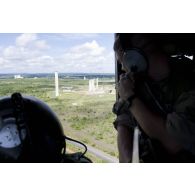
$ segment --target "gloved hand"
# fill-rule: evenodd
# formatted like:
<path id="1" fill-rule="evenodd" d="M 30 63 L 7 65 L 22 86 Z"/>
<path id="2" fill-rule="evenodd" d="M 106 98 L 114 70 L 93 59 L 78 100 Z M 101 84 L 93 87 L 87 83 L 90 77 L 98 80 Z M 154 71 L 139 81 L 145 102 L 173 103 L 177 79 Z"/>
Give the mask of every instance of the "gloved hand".
<path id="1" fill-rule="evenodd" d="M 125 126 L 130 128 L 135 126 L 134 125 L 132 122 L 133 121 L 132 119 L 132 115 L 129 110 L 128 105 L 127 103 L 126 105 L 126 101 L 119 99 L 120 100 L 116 102 L 113 107 L 113 114 L 114 112 L 117 116 L 116 120 L 113 123 L 113 124 L 116 130 L 117 128 L 117 126 L 120 125 Z"/>
<path id="2" fill-rule="evenodd" d="M 134 85 L 135 83 L 132 73 L 125 73 L 127 74 L 123 74 L 120 76 L 120 80 L 118 84 L 118 88 L 119 94 L 121 99 L 126 101 L 127 99 L 133 95 L 134 95 L 134 87 L 135 87 Z"/>

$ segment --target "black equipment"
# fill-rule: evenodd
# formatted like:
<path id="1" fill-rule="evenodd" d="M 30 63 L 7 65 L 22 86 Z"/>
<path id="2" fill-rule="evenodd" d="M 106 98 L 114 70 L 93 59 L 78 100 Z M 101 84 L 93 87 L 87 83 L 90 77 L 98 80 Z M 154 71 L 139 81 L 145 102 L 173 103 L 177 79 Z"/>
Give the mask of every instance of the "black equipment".
<path id="1" fill-rule="evenodd" d="M 146 72 L 148 68 L 148 61 L 145 55 L 142 50 L 135 48 L 131 48 L 133 49 L 130 49 L 124 52 L 123 59 L 123 65 L 125 68 L 126 69 L 130 72 L 138 73 L 142 72 Z"/>
<path id="2" fill-rule="evenodd" d="M 66 157 L 66 139 L 78 142 L 78 141 L 69 138 L 64 135 L 62 126 L 59 120 L 54 112 L 50 108 L 47 104 L 34 97 L 26 96 L 23 97 L 20 93 L 15 93 L 10 97 L 4 97 L 0 99 L 0 162 L 79 162 L 80 158 L 84 158 L 84 154 L 87 149 L 85 145 L 81 143 L 85 148 L 85 152 L 82 154 L 74 155 L 74 157 L 70 155 Z"/>

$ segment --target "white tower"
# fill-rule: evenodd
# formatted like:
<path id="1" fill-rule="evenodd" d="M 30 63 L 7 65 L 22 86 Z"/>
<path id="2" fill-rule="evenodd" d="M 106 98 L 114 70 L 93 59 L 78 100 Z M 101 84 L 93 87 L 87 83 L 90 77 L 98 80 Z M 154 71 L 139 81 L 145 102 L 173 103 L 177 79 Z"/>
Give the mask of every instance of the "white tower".
<path id="1" fill-rule="evenodd" d="M 55 96 L 58 97 L 59 95 L 59 89 L 58 76 L 58 72 L 55 72 Z"/>
<path id="2" fill-rule="evenodd" d="M 96 78 L 96 89 L 98 89 L 98 78 Z"/>
<path id="3" fill-rule="evenodd" d="M 90 79 L 89 82 L 89 92 L 94 92 L 95 90 L 95 80 L 94 79 Z"/>

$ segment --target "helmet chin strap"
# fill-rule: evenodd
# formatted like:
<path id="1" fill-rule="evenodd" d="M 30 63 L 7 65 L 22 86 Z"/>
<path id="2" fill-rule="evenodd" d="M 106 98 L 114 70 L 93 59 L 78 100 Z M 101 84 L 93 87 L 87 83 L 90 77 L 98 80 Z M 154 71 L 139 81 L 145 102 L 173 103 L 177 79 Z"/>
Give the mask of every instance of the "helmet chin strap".
<path id="1" fill-rule="evenodd" d="M 27 135 L 29 138 L 30 136 L 27 125 L 26 125 L 24 113 L 24 104 L 22 96 L 20 93 L 15 93 L 11 95 L 11 99 L 13 104 L 14 112 L 14 116 L 16 120 L 16 124 L 18 132 L 19 132 L 19 136 L 21 141 L 21 144 L 23 144 L 23 142 Z M 31 141 L 33 140 L 29 139 L 30 143 L 31 143 Z"/>
<path id="2" fill-rule="evenodd" d="M 11 100 L 13 105 L 15 121 L 17 130 L 19 135 L 20 141 L 21 142 L 20 147 L 21 148 L 20 153 L 18 157 L 19 159 L 21 154 L 22 155 L 24 149 L 25 152 L 25 147 L 27 147 L 28 146 L 24 143 L 28 143 L 29 151 L 33 152 L 33 145 L 30 131 L 26 122 L 25 118 L 24 101 L 24 100 L 21 94 L 19 93 L 13 93 L 11 96 Z"/>

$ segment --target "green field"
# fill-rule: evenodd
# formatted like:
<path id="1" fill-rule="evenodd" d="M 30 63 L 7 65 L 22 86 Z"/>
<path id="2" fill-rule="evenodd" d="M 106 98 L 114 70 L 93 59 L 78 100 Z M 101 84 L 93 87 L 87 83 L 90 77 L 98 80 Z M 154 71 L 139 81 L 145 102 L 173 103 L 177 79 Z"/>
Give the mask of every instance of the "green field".
<path id="1" fill-rule="evenodd" d="M 0 79 L 0 96 L 9 96 L 14 92 L 19 92 L 23 94 L 28 95 L 34 96 L 44 101 L 55 111 L 59 118 L 62 124 L 66 135 L 79 140 L 87 144 L 103 151 L 113 156 L 117 157 L 116 132 L 114 129 L 112 124 L 115 117 L 112 111 L 112 106 L 115 100 L 114 85 L 114 81 L 110 79 L 99 79 L 99 89 L 105 93 L 89 94 L 88 91 L 88 80 L 76 79 L 68 79 L 70 78 L 59 79 L 60 91 L 60 96 L 56 98 L 54 94 L 54 79 L 48 78 L 39 78 L 35 79 L 25 78 L 23 79 Z M 101 162 L 100 159 L 97 159 L 90 156 L 96 162 Z M 70 92 L 64 91 L 67 87 L 72 89 Z M 71 150 L 78 150 L 71 146 L 70 147 Z"/>

